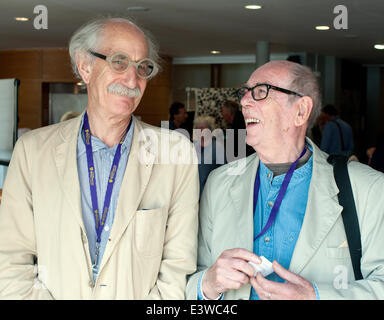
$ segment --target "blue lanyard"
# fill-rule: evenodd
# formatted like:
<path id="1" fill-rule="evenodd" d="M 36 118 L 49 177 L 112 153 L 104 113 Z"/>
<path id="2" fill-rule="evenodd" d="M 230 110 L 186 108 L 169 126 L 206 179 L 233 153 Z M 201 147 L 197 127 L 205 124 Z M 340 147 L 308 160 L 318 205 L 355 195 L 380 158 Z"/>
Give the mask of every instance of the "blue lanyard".
<path id="1" fill-rule="evenodd" d="M 285 177 L 281 186 L 275 202 L 271 211 L 270 215 L 266 224 L 259 234 L 255 238 L 254 236 L 254 241 L 261 236 L 271 227 L 275 220 L 282 201 L 286 193 L 288 186 L 298 162 L 303 156 L 306 152 L 306 144 L 303 150 L 300 155 L 295 162 L 293 162 L 288 171 Z M 257 205 L 259 191 L 260 187 L 260 173 L 259 175 L 260 167 L 260 163 L 259 165 L 256 176 L 254 187 L 254 193 L 253 212 L 255 216 L 256 203 Z"/>
<path id="2" fill-rule="evenodd" d="M 97 263 L 101 239 L 101 236 L 108 213 L 108 210 L 110 205 L 112 192 L 115 181 L 116 174 L 120 160 L 121 156 L 121 147 L 130 128 L 132 122 L 132 118 L 127 129 L 125 133 L 120 140 L 117 148 L 115 153 L 108 180 L 107 190 L 105 195 L 102 215 L 100 220 L 100 213 L 98 209 L 98 201 L 96 185 L 95 169 L 93 159 L 92 146 L 91 139 L 91 135 L 87 113 L 85 113 L 84 116 L 83 126 L 83 130 L 85 135 L 85 141 L 87 160 L 89 177 L 90 189 L 95 226 L 97 238 L 96 246 L 95 263 Z"/>

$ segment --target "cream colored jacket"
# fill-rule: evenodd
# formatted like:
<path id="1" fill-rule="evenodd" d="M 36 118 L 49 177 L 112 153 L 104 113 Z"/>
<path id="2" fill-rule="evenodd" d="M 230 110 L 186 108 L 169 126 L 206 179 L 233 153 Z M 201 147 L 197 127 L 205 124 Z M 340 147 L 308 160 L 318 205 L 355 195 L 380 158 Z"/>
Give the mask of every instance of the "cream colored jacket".
<path id="1" fill-rule="evenodd" d="M 182 135 L 148 125 L 135 119 L 135 124 L 132 145 L 119 196 L 118 204 L 109 240 L 101 262 L 99 274 L 95 284 L 92 280 L 92 272 L 88 241 L 82 218 L 81 198 L 76 156 L 77 140 L 81 117 L 58 124 L 38 129 L 23 135 L 16 144 L 4 186 L 2 202 L 0 206 L 0 299 L 183 299 L 187 276 L 196 270 L 199 186 L 197 165 L 190 161 L 195 155 L 193 147 Z M 175 164 L 175 159 L 167 159 L 173 153 L 192 156 L 182 164 Z"/>
<path id="2" fill-rule="evenodd" d="M 355 280 L 341 214 L 342 208 L 339 204 L 337 195 L 339 191 L 333 176 L 333 167 L 327 163 L 327 154 L 323 152 L 308 139 L 313 148 L 313 169 L 304 221 L 293 254 L 289 270 L 300 275 L 310 281 L 314 281 L 318 288 L 320 299 L 384 299 L 384 174 L 356 162 L 349 162 L 348 168 L 357 210 L 361 234 L 362 250 L 361 268 L 364 280 L 356 281 Z M 187 299 L 196 299 L 198 279 L 203 271 L 212 266 L 223 251 L 232 248 L 243 248 L 253 251 L 253 187 L 259 160 L 256 153 L 243 160 L 231 163 L 214 170 L 209 177 L 203 193 L 200 208 L 198 257 L 198 271 L 190 277 L 187 286 Z M 224 294 L 225 299 L 249 299 L 252 285 L 248 284 L 237 290 L 231 290 Z M 228 175 L 228 169 L 239 168 L 242 161 L 245 171 L 240 175 Z"/>

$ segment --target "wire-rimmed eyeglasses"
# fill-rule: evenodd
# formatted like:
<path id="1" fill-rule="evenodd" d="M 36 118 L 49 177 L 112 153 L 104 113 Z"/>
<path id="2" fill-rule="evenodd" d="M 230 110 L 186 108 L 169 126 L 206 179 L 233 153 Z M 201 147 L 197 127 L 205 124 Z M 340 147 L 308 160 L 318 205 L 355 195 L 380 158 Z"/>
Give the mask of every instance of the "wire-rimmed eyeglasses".
<path id="1" fill-rule="evenodd" d="M 242 87 L 237 90 L 237 94 L 240 101 L 244 97 L 248 91 L 251 91 L 252 96 L 254 100 L 258 101 L 267 98 L 270 89 L 272 89 L 291 95 L 295 95 L 301 97 L 303 97 L 303 95 L 292 91 L 287 89 L 282 88 L 268 84 L 262 83 L 263 84 L 258 84 L 253 87 L 250 88 L 245 86 Z"/>
<path id="2" fill-rule="evenodd" d="M 148 79 L 156 75 L 158 69 L 155 62 L 149 58 L 145 58 L 137 62 L 130 61 L 126 54 L 122 53 L 116 53 L 110 56 L 106 56 L 102 54 L 89 50 L 89 53 L 96 57 L 107 61 L 110 65 L 111 69 L 118 73 L 122 73 L 126 71 L 131 64 L 135 67 L 137 76 L 144 79 Z"/>

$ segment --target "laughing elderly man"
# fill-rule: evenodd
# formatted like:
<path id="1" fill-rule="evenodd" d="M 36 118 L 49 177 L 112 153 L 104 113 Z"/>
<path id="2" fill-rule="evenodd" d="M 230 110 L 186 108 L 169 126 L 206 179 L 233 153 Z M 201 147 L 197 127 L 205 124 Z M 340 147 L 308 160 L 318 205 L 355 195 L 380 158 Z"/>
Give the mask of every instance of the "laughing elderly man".
<path id="1" fill-rule="evenodd" d="M 74 34 L 70 42 L 69 50 L 76 71 L 87 85 L 88 99 L 86 110 L 80 117 L 27 133 L 17 142 L 5 182 L 0 213 L 0 299 L 183 299 L 187 275 L 196 270 L 197 212 L 199 189 L 197 165 L 186 162 L 180 163 L 162 161 L 160 153 L 142 137 L 142 132 L 149 132 L 157 138 L 168 138 L 175 134 L 140 122 L 132 115 L 141 100 L 149 79 L 155 76 L 158 68 L 155 46 L 146 33 L 126 18 L 96 20 L 85 25 Z M 193 154 L 193 146 L 188 142 L 183 153 Z"/>
<path id="2" fill-rule="evenodd" d="M 316 78 L 309 69 L 298 64 L 286 61 L 272 61 L 255 70 L 244 87 L 239 90 L 247 133 L 246 142 L 254 148 L 256 153 L 241 161 L 245 162 L 244 172 L 239 175 L 229 175 L 230 169 L 238 164 L 234 162 L 216 169 L 210 174 L 203 193 L 200 208 L 198 259 L 198 271 L 190 277 L 187 286 L 187 299 L 336 299 L 384 299 L 384 252 L 381 247 L 384 242 L 384 175 L 360 163 L 350 161 L 348 168 L 360 226 L 362 250 L 361 266 L 362 280 L 355 280 L 339 203 L 337 195 L 339 191 L 334 179 L 333 168 L 327 161 L 328 155 L 322 151 L 305 136 L 308 127 L 312 126 L 320 111 L 320 94 Z M 255 272 L 249 261 L 257 266 L 261 261 L 261 256 L 272 262 L 272 273 L 265 277 L 259 271 L 255 277 Z"/>

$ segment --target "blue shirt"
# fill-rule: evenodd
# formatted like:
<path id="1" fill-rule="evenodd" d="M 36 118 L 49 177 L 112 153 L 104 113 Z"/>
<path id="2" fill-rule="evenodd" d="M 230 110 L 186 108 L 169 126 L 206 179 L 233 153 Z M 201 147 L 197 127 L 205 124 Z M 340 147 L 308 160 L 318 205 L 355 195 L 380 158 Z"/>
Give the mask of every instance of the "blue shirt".
<path id="1" fill-rule="evenodd" d="M 82 120 L 77 143 L 77 163 L 81 193 L 82 215 L 88 240 L 92 264 L 94 265 L 96 241 L 96 235 L 94 215 L 93 214 L 87 163 L 85 143 L 82 127 L 84 122 Z M 102 233 L 98 260 L 96 264 L 93 268 L 93 279 L 96 281 L 101 261 L 106 247 L 113 222 L 117 205 L 119 193 L 124 174 L 130 151 L 134 128 L 134 121 L 132 117 L 132 124 L 121 148 L 121 159 L 116 173 L 116 177 L 112 193 L 110 206 L 104 228 Z M 98 207 L 102 208 L 104 204 L 104 199 L 106 191 L 110 172 L 117 145 L 110 148 L 99 139 L 91 135 L 92 148 L 95 171 L 96 185 L 98 201 Z"/>
<path id="2" fill-rule="evenodd" d="M 254 240 L 254 253 L 259 256 L 263 256 L 272 262 L 275 260 L 288 270 L 292 256 L 301 228 L 305 213 L 307 203 L 309 187 L 312 174 L 313 156 L 301 167 L 295 170 L 293 174 L 273 225 L 260 237 Z M 254 236 L 258 235 L 266 223 L 268 219 L 277 196 L 285 176 L 284 174 L 274 177 L 272 172 L 260 161 L 260 190 L 254 216 Z M 277 282 L 285 282 L 275 273 L 265 277 L 269 280 Z M 260 299 L 252 287 L 250 300 Z"/>
<path id="3" fill-rule="evenodd" d="M 322 131 L 321 146 L 320 145 L 321 150 L 329 154 L 340 154 L 350 156 L 353 152 L 354 148 L 353 135 L 352 129 L 349 124 L 337 117 L 332 118 L 333 121 L 328 121 L 324 126 Z M 338 126 L 334 121 L 335 121 L 339 124 L 341 129 L 344 146 L 344 151 L 342 148 L 340 133 Z"/>

